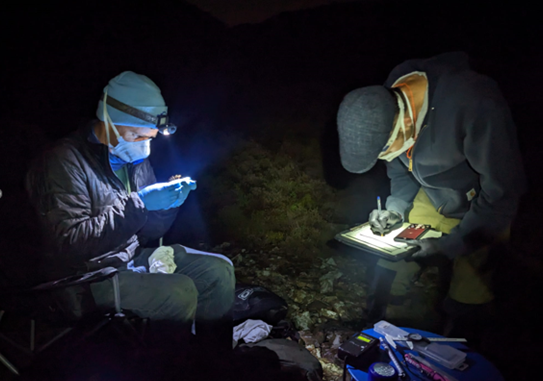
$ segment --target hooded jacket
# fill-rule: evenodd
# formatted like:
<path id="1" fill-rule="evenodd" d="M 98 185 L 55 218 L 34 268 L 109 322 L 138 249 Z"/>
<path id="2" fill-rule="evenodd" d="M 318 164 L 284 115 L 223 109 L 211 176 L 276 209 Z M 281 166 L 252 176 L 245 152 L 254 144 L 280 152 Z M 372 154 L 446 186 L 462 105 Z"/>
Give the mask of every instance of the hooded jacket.
<path id="1" fill-rule="evenodd" d="M 43 266 L 46 278 L 53 279 L 106 266 L 121 266 L 133 258 L 138 247 L 165 234 L 175 219 L 177 212 L 177 208 L 165 211 L 148 211 L 136 191 L 156 182 L 156 177 L 148 159 L 136 165 L 128 164 L 128 174 L 132 191 L 130 194 L 111 168 L 109 161 L 109 151 L 105 145 L 92 142 L 89 138 L 94 123 L 90 123 L 59 142 L 37 159 L 27 175 L 26 186 L 31 201 L 38 214 L 45 239 Z"/>
<path id="2" fill-rule="evenodd" d="M 443 54 L 426 60 L 409 60 L 394 68 L 385 83 L 385 87 L 390 88 L 398 78 L 415 71 L 425 72 L 428 79 L 428 109 L 412 151 L 413 171 L 408 170 L 409 161 L 405 153 L 387 164 L 387 172 L 391 182 L 391 193 L 386 202 L 387 209 L 396 211 L 405 216 L 421 186 L 436 209 L 446 217 L 461 219 L 460 224 L 447 236 L 440 239 L 441 248 L 447 256 L 465 255 L 474 250 L 473 239 L 483 238 L 486 243 L 504 232 L 510 225 L 516 213 L 520 197 L 525 190 L 525 179 L 514 124 L 508 107 L 497 85 L 493 80 L 470 69 L 467 54 L 459 52 Z"/>

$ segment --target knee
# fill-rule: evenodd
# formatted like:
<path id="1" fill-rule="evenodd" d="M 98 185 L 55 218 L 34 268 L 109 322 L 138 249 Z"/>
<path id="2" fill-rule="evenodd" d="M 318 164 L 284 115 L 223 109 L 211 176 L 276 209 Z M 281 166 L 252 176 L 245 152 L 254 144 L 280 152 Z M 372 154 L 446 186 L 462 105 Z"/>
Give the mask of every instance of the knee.
<path id="1" fill-rule="evenodd" d="M 184 276 L 177 276 L 177 274 L 166 275 L 171 278 L 169 288 L 171 298 L 175 300 L 181 300 L 187 303 L 195 302 L 198 297 L 198 291 L 196 286 L 193 281 L 189 278 Z"/>
<path id="2" fill-rule="evenodd" d="M 215 259 L 209 268 L 209 276 L 218 289 L 225 293 L 232 293 L 235 287 L 235 276 L 234 267 L 227 262 L 219 258 L 213 258 Z"/>
<path id="3" fill-rule="evenodd" d="M 168 290 L 169 296 L 168 294 L 169 303 L 167 303 L 179 316 L 180 320 L 191 320 L 194 318 L 198 301 L 198 291 L 195 284 L 190 278 L 183 276 L 177 276 L 177 274 L 172 274 L 167 276 L 171 278 L 169 283 Z"/>

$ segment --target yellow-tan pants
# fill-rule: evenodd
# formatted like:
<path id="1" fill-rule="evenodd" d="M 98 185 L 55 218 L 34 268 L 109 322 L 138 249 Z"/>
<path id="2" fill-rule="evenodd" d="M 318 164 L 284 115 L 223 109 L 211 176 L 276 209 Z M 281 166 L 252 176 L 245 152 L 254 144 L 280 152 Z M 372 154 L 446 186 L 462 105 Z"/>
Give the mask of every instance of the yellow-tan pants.
<path id="1" fill-rule="evenodd" d="M 479 270 L 488 258 L 488 248 L 483 248 L 466 256 L 456 257 L 453 264 L 453 272 L 448 294 L 451 299 L 466 304 L 483 304 L 492 301 L 494 296 L 491 290 L 491 270 L 481 274 Z M 460 219 L 448 218 L 440 214 L 433 206 L 422 187 L 414 199 L 412 211 L 409 212 L 408 223 L 428 224 L 437 230 L 448 234 L 454 227 L 460 223 Z M 420 266 L 415 262 L 407 262 L 403 261 L 395 262 L 380 259 L 376 265 L 396 272 L 390 294 L 394 296 L 404 296 L 410 287 L 410 283 L 416 273 L 420 270 Z"/>

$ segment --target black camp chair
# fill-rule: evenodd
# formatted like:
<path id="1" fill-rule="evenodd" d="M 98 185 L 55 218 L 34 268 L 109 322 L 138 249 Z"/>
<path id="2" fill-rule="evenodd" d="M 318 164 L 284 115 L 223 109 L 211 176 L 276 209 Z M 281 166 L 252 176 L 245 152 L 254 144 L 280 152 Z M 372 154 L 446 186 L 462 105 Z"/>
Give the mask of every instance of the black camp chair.
<path id="1" fill-rule="evenodd" d="M 121 302 L 119 289 L 118 270 L 112 267 L 107 267 L 99 270 L 54 281 L 49 282 L 27 289 L 4 289 L 0 294 L 0 340 L 5 342 L 25 355 L 30 362 L 38 355 L 67 335 L 74 331 L 80 332 L 79 336 L 69 344 L 79 343 L 97 332 L 106 326 L 111 325 L 122 337 L 139 346 L 145 347 L 143 340 L 147 319 L 131 319 L 122 311 L 120 306 Z M 90 293 L 87 286 L 92 283 L 106 280 L 111 279 L 114 293 L 115 303 L 114 309 L 109 311 L 99 311 L 88 304 Z M 29 342 L 26 346 L 2 332 L 1 319 L 11 313 L 19 319 L 26 319 L 30 322 L 29 327 Z M 55 326 L 59 332 L 55 335 L 44 340 L 40 340 L 39 330 L 37 330 L 37 321 L 47 327 Z M 8 359 L 7 355 L 0 354 L 0 362 L 15 374 L 19 375 L 19 369 Z M 65 308 L 65 303 L 69 304 L 71 308 Z M 142 329 L 136 329 L 135 322 L 139 323 L 137 327 Z"/>

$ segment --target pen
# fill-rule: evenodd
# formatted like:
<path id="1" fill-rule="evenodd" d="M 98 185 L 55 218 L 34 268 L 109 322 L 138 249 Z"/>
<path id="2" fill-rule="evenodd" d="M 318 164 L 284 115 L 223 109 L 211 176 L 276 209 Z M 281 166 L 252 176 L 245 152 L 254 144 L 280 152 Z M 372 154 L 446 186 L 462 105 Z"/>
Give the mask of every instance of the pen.
<path id="1" fill-rule="evenodd" d="M 381 210 L 381 201 L 380 196 L 377 196 L 377 206 L 379 214 L 380 214 Z M 383 233 L 381 233 L 381 237 L 383 237 Z"/>

